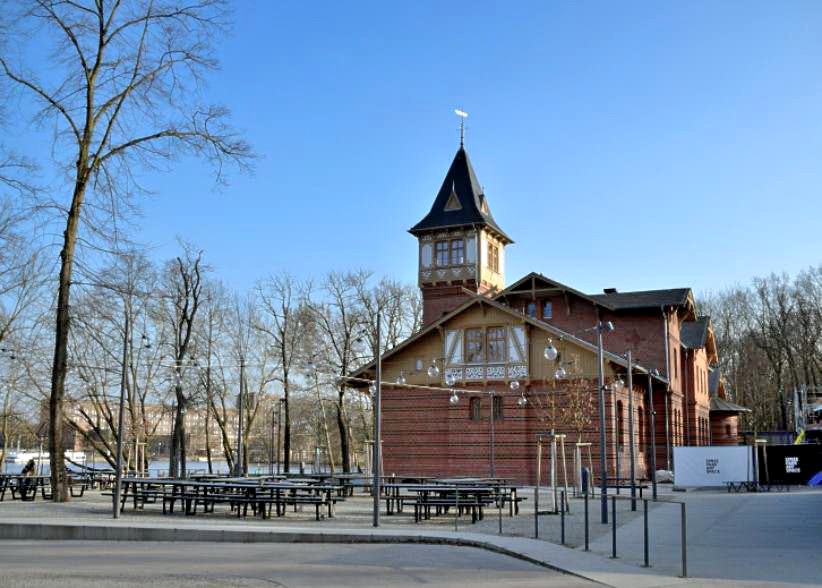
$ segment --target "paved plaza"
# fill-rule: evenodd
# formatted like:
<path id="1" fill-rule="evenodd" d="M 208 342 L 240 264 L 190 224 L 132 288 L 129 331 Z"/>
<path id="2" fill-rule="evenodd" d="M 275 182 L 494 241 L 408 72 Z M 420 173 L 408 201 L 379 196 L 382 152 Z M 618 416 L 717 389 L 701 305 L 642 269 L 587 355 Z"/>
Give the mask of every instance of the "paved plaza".
<path id="1" fill-rule="evenodd" d="M 560 546 L 560 517 L 553 515 L 540 515 L 540 541 L 533 540 L 533 506 L 527 501 L 519 516 L 502 515 L 503 534 L 499 536 L 497 511 L 487 510 L 485 520 L 473 525 L 464 517 L 455 533 L 452 515 L 415 524 L 410 514 L 383 516 L 380 531 L 371 529 L 370 497 L 359 494 L 340 504 L 335 518 L 315 521 L 312 512 L 291 512 L 283 519 L 260 520 L 249 516 L 241 520 L 225 511 L 208 514 L 164 516 L 159 505 L 134 513 L 128 508 L 119 521 L 111 520 L 110 500 L 93 491 L 67 504 L 10 501 L 0 502 L 0 529 L 14 524 L 21 529 L 32 524 L 147 529 L 147 540 L 158 530 L 172 529 L 184 542 L 165 545 L 152 541 L 93 544 L 81 541 L 25 542 L 22 535 L 3 542 L 1 565 L 10 572 L 0 581 L 12 586 L 36 570 L 39 584 L 50 585 L 52 565 L 36 561 L 64 562 L 69 585 L 93 573 L 105 574 L 116 568 L 124 572 L 116 577 L 126 585 L 142 573 L 159 575 L 157 586 L 207 586 L 205 575 L 196 570 L 214 569 L 208 578 L 234 577 L 240 586 L 259 581 L 289 586 L 322 585 L 329 577 L 342 586 L 360 576 L 359 585 L 408 585 L 414 579 L 435 585 L 482 585 L 504 580 L 505 586 L 532 586 L 535 577 L 544 577 L 540 586 L 586 585 L 582 578 L 556 575 L 555 567 L 611 586 L 822 586 L 822 490 L 795 489 L 788 493 L 731 494 L 704 491 L 680 493 L 661 486 L 661 497 L 686 501 L 688 517 L 688 579 L 681 579 L 679 505 L 659 502 L 650 507 L 651 568 L 642 568 L 642 508 L 631 514 L 628 500 L 617 500 L 618 559 L 611 559 L 611 527 L 599 523 L 599 500 L 590 500 L 591 553 L 583 552 L 582 500 L 571 500 L 572 513 L 566 518 L 566 547 Z M 483 546 L 485 550 L 449 545 L 375 545 L 372 541 L 455 542 Z M 231 533 L 256 532 L 253 541 L 284 541 L 285 543 L 232 544 Z M 191 543 L 207 528 L 227 535 L 214 540 L 230 543 Z M 301 541 L 332 541 L 337 543 L 288 544 L 290 533 L 298 533 Z M 470 563 L 475 556 L 484 562 L 485 568 Z M 362 578 L 380 578 L 376 584 L 363 583 Z M 338 543 L 362 541 L 368 544 L 344 545 Z M 279 538 L 260 538 L 269 533 L 279 534 Z M 547 492 L 539 500 L 548 505 Z"/>

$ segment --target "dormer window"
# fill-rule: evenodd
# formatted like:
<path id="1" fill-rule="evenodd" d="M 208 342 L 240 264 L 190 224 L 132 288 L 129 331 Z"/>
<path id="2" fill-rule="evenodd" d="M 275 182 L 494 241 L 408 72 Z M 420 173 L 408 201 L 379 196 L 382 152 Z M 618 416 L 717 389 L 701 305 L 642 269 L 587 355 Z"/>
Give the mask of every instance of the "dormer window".
<path id="1" fill-rule="evenodd" d="M 450 245 L 450 257 L 452 265 L 460 265 L 464 264 L 465 254 L 465 247 L 464 240 L 460 238 L 451 240 Z"/>
<path id="2" fill-rule="evenodd" d="M 448 245 L 449 245 L 447 241 L 437 241 L 435 244 L 435 261 L 437 266 L 447 266 L 449 258 L 448 253 Z"/>
<path id="3" fill-rule="evenodd" d="M 488 245 L 488 267 L 493 271 L 499 273 L 499 247 L 496 245 L 489 242 Z"/>

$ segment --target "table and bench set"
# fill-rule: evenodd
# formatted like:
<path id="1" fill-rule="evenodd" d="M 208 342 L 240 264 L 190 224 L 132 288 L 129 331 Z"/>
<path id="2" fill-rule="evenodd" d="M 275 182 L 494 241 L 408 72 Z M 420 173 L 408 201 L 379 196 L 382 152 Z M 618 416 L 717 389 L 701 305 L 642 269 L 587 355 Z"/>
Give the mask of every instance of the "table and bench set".
<path id="1" fill-rule="evenodd" d="M 519 512 L 519 503 L 527 499 L 517 495 L 517 487 L 504 478 L 451 478 L 439 479 L 423 477 L 404 477 L 399 479 L 393 478 L 382 485 L 383 491 L 382 499 L 386 504 L 386 514 L 390 516 L 404 511 L 404 507 L 413 507 L 415 522 L 431 519 L 433 516 L 446 515 L 453 509 L 460 517 L 464 512 L 471 514 L 472 523 L 483 520 L 485 508 L 496 507 L 501 510 L 508 503 L 509 513 L 512 517 Z"/>
<path id="2" fill-rule="evenodd" d="M 162 504 L 164 514 L 173 514 L 178 504 L 186 515 L 195 515 L 201 507 L 203 513 L 212 513 L 217 504 L 225 504 L 240 517 L 247 516 L 250 507 L 253 515 L 269 519 L 273 513 L 279 517 L 285 516 L 288 505 L 296 510 L 305 506 L 314 507 L 316 520 L 320 520 L 324 516 L 334 518 L 336 503 L 344 500 L 343 487 L 338 484 L 322 483 L 314 479 L 284 480 L 279 475 L 255 478 L 223 478 L 179 479 L 128 477 L 122 479 L 121 511 L 129 501 L 135 510 L 142 510 L 146 504 Z"/>
<path id="3" fill-rule="evenodd" d="M 7 491 L 11 496 L 12 500 L 34 501 L 39 491 L 44 500 L 52 499 L 50 476 L 44 475 L 37 475 L 29 476 L 21 474 L 0 474 L 0 502 L 4 501 Z M 68 474 L 69 488 L 72 497 L 82 497 L 87 489 L 93 482 L 87 474 L 80 474 L 72 472 Z"/>

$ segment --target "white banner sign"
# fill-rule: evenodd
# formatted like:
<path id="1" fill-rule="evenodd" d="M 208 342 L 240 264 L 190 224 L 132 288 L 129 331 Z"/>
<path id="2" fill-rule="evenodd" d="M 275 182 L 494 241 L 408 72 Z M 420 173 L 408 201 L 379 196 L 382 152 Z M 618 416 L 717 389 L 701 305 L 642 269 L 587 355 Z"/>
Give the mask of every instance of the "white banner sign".
<path id="1" fill-rule="evenodd" d="M 751 448 L 747 446 L 707 446 L 703 447 L 674 447 L 673 459 L 674 463 L 674 485 L 681 487 L 699 487 L 722 486 L 726 482 L 752 481 L 754 477 L 754 471 Z"/>

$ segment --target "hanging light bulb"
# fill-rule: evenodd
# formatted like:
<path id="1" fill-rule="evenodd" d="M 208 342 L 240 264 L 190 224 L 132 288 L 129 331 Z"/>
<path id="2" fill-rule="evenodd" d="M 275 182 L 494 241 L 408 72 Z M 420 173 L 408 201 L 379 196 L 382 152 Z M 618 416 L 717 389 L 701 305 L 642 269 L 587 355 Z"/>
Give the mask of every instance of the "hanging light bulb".
<path id="1" fill-rule="evenodd" d="M 512 391 L 516 391 L 520 388 L 520 384 L 518 380 L 514 380 L 510 382 L 509 386 Z"/>
<path id="2" fill-rule="evenodd" d="M 459 397 L 456 391 L 454 390 L 449 398 L 449 400 L 450 404 L 455 405 L 459 402 Z"/>
<path id="3" fill-rule="evenodd" d="M 625 382 L 623 380 L 620 375 L 620 377 L 614 381 L 614 388 L 617 392 L 621 392 L 625 386 Z"/>
<path id="4" fill-rule="evenodd" d="M 432 360 L 431 366 L 428 368 L 427 372 L 429 377 L 434 378 L 438 377 L 440 372 L 439 368 L 436 364 L 436 360 Z"/>
<path id="5" fill-rule="evenodd" d="M 525 407 L 527 405 L 528 401 L 524 393 L 524 391 L 521 396 L 517 401 L 517 405 L 521 408 Z"/>
<path id="6" fill-rule="evenodd" d="M 566 369 L 565 371 L 564 367 L 560 366 L 555 372 L 554 376 L 556 380 L 561 380 L 565 378 L 567 374 Z"/>
<path id="7" fill-rule="evenodd" d="M 551 339 L 549 339 L 547 344 L 544 350 L 544 356 L 547 360 L 551 361 L 555 361 L 558 356 L 558 351 L 554 345 Z"/>
<path id="8" fill-rule="evenodd" d="M 401 370 L 400 375 L 397 377 L 396 382 L 399 385 L 404 385 L 408 382 L 404 374 L 404 370 Z"/>

